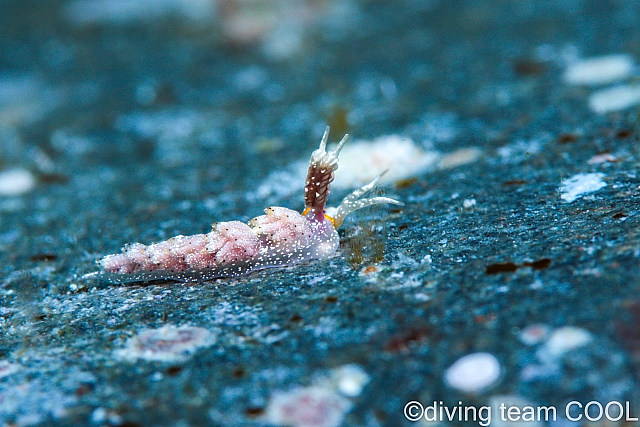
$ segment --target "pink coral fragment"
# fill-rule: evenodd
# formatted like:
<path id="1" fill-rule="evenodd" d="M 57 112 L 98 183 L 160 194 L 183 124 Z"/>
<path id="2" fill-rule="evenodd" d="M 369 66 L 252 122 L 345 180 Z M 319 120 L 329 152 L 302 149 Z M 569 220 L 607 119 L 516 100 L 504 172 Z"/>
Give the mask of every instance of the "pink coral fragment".
<path id="1" fill-rule="evenodd" d="M 265 421 L 271 424 L 295 427 L 336 427 L 342 424 L 345 415 L 351 409 L 352 405 L 350 401 L 330 388 L 321 386 L 311 386 L 309 387 L 295 389 L 286 393 L 276 393 L 271 399 L 266 410 Z"/>

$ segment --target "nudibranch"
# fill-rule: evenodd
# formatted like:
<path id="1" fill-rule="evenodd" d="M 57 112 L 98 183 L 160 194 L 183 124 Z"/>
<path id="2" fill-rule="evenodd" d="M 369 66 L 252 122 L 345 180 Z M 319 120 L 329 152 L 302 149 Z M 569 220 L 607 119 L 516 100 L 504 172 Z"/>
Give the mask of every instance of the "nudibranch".
<path id="1" fill-rule="evenodd" d="M 265 215 L 259 216 L 245 223 L 239 221 L 219 222 L 214 224 L 211 233 L 188 236 L 179 235 L 168 240 L 148 245 L 137 243 L 126 245 L 119 254 L 107 255 L 98 261 L 101 271 L 97 273 L 102 279 L 112 283 L 129 283 L 165 280 L 179 282 L 200 282 L 221 278 L 229 278 L 268 268 L 289 266 L 309 260 L 326 258 L 337 250 L 339 243 L 338 229 L 347 215 L 359 209 L 377 204 L 389 204 L 402 205 L 402 203 L 387 197 L 364 197 L 377 183 L 380 177 L 347 195 L 337 208 L 327 208 L 326 204 L 335 172 L 338 167 L 338 156 L 348 137 L 346 134 L 334 150 L 326 152 L 329 130 L 327 126 L 318 149 L 312 153 L 304 190 L 305 209 L 302 214 L 284 207 L 270 207 L 265 209 Z"/>

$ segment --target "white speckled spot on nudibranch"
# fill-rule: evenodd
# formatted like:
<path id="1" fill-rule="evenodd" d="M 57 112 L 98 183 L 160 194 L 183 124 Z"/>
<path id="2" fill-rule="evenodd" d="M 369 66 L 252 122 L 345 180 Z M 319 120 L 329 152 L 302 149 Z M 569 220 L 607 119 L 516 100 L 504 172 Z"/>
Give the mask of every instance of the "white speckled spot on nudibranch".
<path id="1" fill-rule="evenodd" d="M 328 126 L 319 148 L 313 152 L 310 160 L 304 193 L 305 209 L 302 214 L 284 207 L 270 207 L 265 209 L 265 215 L 258 216 L 246 224 L 239 221 L 217 222 L 209 233 L 190 236 L 177 236 L 161 242 L 148 245 L 137 243 L 126 245 L 120 254 L 108 255 L 99 261 L 102 279 L 115 283 L 127 283 L 160 280 L 168 280 L 182 282 L 203 281 L 226 277 L 233 277 L 268 268 L 289 266 L 309 260 L 326 258 L 335 252 L 339 245 L 339 236 L 336 230 L 352 211 L 376 204 L 403 204 L 395 200 L 385 197 L 364 197 L 375 185 L 380 177 L 369 184 L 350 193 L 337 208 L 326 208 L 326 202 L 338 163 L 338 155 L 347 138 L 347 134 L 334 150 L 327 152 Z"/>

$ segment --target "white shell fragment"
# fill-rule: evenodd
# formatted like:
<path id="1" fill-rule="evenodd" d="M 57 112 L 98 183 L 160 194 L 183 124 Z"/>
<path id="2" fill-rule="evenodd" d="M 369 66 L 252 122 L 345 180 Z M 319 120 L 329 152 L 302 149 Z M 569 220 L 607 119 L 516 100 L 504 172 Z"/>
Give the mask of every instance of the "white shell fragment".
<path id="1" fill-rule="evenodd" d="M 463 204 L 463 208 L 468 209 L 473 207 L 476 206 L 477 202 L 476 199 L 472 198 L 468 199 L 464 199 Z"/>
<path id="2" fill-rule="evenodd" d="M 36 184 L 36 179 L 28 170 L 17 168 L 0 172 L 0 196 L 15 196 L 23 194 L 33 189 Z"/>
<path id="3" fill-rule="evenodd" d="M 569 65 L 565 71 L 563 78 L 566 83 L 576 85 L 599 85 L 613 83 L 624 79 L 628 77 L 633 73 L 635 66 L 633 58 L 629 55 L 625 54 L 614 54 L 580 60 Z"/>
<path id="4" fill-rule="evenodd" d="M 469 147 L 465 148 L 462 148 L 448 154 L 443 155 L 440 159 L 438 163 L 438 169 L 450 169 L 472 163 L 479 159 L 482 154 L 482 150 L 476 147 Z"/>
<path id="5" fill-rule="evenodd" d="M 560 189 L 562 199 L 567 202 L 572 202 L 577 199 L 582 197 L 587 194 L 594 192 L 608 185 L 602 179 L 605 175 L 601 173 L 589 173 L 587 174 L 578 174 L 563 181 L 562 185 Z"/>
<path id="6" fill-rule="evenodd" d="M 593 339 L 593 337 L 589 331 L 581 328 L 570 326 L 566 326 L 557 329 L 553 332 L 541 350 L 544 354 L 554 359 L 556 359 L 573 350 L 584 346 L 590 343 Z"/>
<path id="7" fill-rule="evenodd" d="M 448 386 L 461 391 L 469 393 L 477 393 L 491 386 L 499 379 L 501 370 L 500 364 L 496 357 L 489 353 L 481 352 L 467 355 L 459 359 L 451 366 L 446 371 L 444 377 L 445 382 Z"/>
<path id="8" fill-rule="evenodd" d="M 342 150 L 340 158 L 341 162 L 340 167 L 336 173 L 334 188 L 352 188 L 370 181 L 383 171 L 389 170 L 380 180 L 381 184 L 391 183 L 414 176 L 427 169 L 434 166 L 439 158 L 439 154 L 433 151 L 425 151 L 408 138 L 404 138 L 396 134 L 377 137 L 371 141 L 359 140 L 347 146 Z"/>
<path id="9" fill-rule="evenodd" d="M 158 361 L 177 361 L 186 359 L 188 355 L 194 352 L 199 348 L 212 345 L 215 341 L 213 335 L 206 329 L 199 327 L 184 325 L 179 327 L 169 324 L 157 329 L 146 329 L 128 340 L 124 349 L 117 350 L 116 355 L 121 358 L 131 360 L 142 359 Z"/>
<path id="10" fill-rule="evenodd" d="M 623 110 L 638 104 L 640 103 L 640 86 L 627 84 L 622 84 L 595 92 L 589 96 L 588 104 L 591 110 L 599 114 L 604 114 L 610 112 Z"/>

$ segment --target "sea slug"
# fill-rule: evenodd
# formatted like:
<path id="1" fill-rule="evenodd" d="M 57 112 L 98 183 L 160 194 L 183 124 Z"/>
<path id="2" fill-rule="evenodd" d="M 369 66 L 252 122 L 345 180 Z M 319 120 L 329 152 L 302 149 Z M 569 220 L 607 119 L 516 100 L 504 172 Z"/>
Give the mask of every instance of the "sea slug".
<path id="1" fill-rule="evenodd" d="M 389 204 L 402 205 L 402 203 L 386 197 L 363 198 L 377 183 L 380 176 L 365 186 L 355 190 L 344 199 L 337 208 L 327 208 L 326 204 L 335 172 L 338 167 L 338 154 L 348 138 L 346 134 L 334 150 L 327 152 L 326 147 L 329 131 L 327 127 L 319 147 L 311 156 L 304 192 L 305 208 L 302 214 L 284 207 L 270 207 L 265 209 L 266 215 L 256 217 L 246 224 L 239 221 L 219 222 L 214 224 L 211 233 L 188 236 L 177 236 L 168 240 L 148 245 L 137 243 L 126 245 L 120 254 L 108 255 L 98 261 L 101 271 L 94 274 L 111 283 L 130 283 L 162 280 L 180 282 L 200 282 L 220 278 L 234 277 L 267 268 L 289 266 L 309 260 L 326 258 L 337 250 L 339 243 L 338 229 L 347 215 L 356 210 L 376 204 Z"/>

